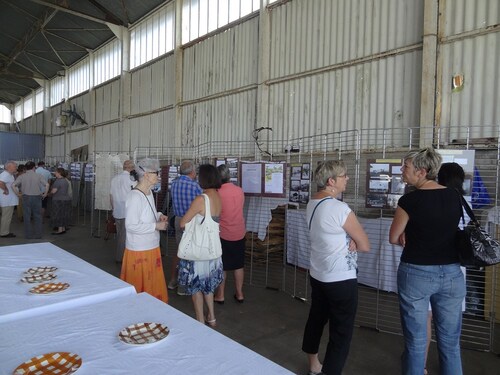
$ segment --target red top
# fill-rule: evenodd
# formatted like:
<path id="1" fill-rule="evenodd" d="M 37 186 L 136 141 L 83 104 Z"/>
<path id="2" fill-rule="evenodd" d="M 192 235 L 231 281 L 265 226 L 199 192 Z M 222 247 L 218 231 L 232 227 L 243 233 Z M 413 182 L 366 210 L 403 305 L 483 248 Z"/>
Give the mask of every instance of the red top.
<path id="1" fill-rule="evenodd" d="M 244 238 L 246 233 L 245 222 L 243 215 L 244 197 L 243 190 L 239 187 L 230 182 L 228 183 L 224 183 L 218 191 L 221 199 L 222 207 L 221 212 L 219 217 L 220 235 L 221 238 L 228 241 L 237 241 Z"/>

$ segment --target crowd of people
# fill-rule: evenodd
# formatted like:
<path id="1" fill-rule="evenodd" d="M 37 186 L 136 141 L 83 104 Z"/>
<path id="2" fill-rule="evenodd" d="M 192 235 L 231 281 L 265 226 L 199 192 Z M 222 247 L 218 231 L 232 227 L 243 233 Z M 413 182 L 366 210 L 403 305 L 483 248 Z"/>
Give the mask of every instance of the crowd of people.
<path id="1" fill-rule="evenodd" d="M 181 162 L 179 177 L 172 182 L 171 192 L 173 220 L 177 246 L 181 240 L 186 224 L 192 221 L 203 222 L 209 207 L 211 219 L 219 223 L 222 257 L 209 260 L 190 260 L 174 258 L 171 264 L 171 279 L 166 283 L 160 248 L 160 232 L 167 230 L 170 218 L 157 210 L 152 188 L 159 183 L 160 167 L 158 160 L 146 158 L 134 163 L 129 159 L 123 163 L 123 172 L 111 179 L 110 199 L 117 230 L 116 260 L 122 263 L 120 277 L 135 286 L 137 292 L 146 292 L 168 304 L 168 290 L 177 290 L 178 294 L 191 296 L 197 321 L 216 327 L 215 304 L 224 304 L 227 272 L 234 272 L 234 300 L 239 303 L 244 303 L 245 220 L 243 216 L 244 196 L 242 189 L 231 183 L 228 166 L 199 165 L 198 172 L 191 159 Z M 427 373 L 426 364 L 431 321 L 434 323 L 441 375 L 462 375 L 460 340 L 465 284 L 455 245 L 455 234 L 462 215 L 461 195 L 464 178 L 463 169 L 456 163 L 443 163 L 440 154 L 430 147 L 408 153 L 401 168 L 402 182 L 414 188 L 399 199 L 389 234 L 389 242 L 403 247 L 397 278 L 400 315 L 404 338 L 402 361 L 402 375 L 422 375 Z M 317 189 L 308 202 L 306 212 L 311 244 L 310 267 L 311 305 L 303 336 L 302 349 L 307 355 L 310 375 L 327 374 L 341 374 L 348 356 L 358 301 L 357 268 L 357 253 L 371 250 L 368 236 L 348 204 L 339 199 L 346 189 L 349 179 L 346 166 L 342 161 L 323 161 L 318 164 L 313 176 Z M 16 237 L 9 229 L 15 205 L 21 207 L 26 238 L 40 238 L 43 201 L 49 194 L 53 197 L 51 217 L 55 235 L 64 234 L 70 221 L 71 203 L 71 187 L 64 169 L 57 168 L 50 188 L 42 163 L 35 171 L 35 163 L 29 162 L 22 167 L 8 161 L 0 177 L 0 204 L 1 210 L 0 237 Z M 318 356 L 324 326 L 329 323 L 329 337 L 323 361 Z"/>
<path id="2" fill-rule="evenodd" d="M 121 278 L 134 286 L 138 292 L 146 292 L 165 302 L 168 302 L 168 290 L 177 290 L 178 295 L 191 295 L 196 319 L 212 327 L 216 326 L 214 303 L 224 304 L 224 281 L 226 271 L 235 271 L 235 289 L 234 298 L 239 303 L 244 303 L 243 284 L 243 276 L 245 241 L 245 224 L 243 216 L 244 195 L 241 188 L 229 182 L 229 171 L 225 165 L 217 168 L 209 164 L 199 165 L 198 173 L 192 160 L 183 160 L 180 166 L 179 175 L 171 184 L 172 213 L 176 217 L 173 221 L 157 210 L 152 189 L 159 181 L 160 168 L 158 160 L 146 158 L 138 161 L 136 166 L 131 160 L 124 161 L 122 173 L 114 177 L 111 182 L 110 198 L 117 229 L 117 239 L 116 260 L 122 262 Z M 193 260 L 179 259 L 176 254 L 172 257 L 170 281 L 166 284 L 160 249 L 160 232 L 168 229 L 169 221 L 174 223 L 177 247 L 182 239 L 184 227 L 192 220 L 200 222 L 205 218 L 205 197 L 209 200 L 210 216 L 219 224 L 222 250 L 222 256 L 211 260 Z"/>
<path id="3" fill-rule="evenodd" d="M 71 223 L 71 212 L 72 190 L 71 183 L 68 179 L 66 170 L 62 168 L 56 168 L 53 173 L 47 169 L 43 160 L 37 163 L 29 161 L 24 164 L 17 165 L 15 161 L 8 161 L 4 166 L 4 170 L 0 175 L 0 204 L 1 212 L 0 237 L 11 238 L 17 235 L 10 231 L 13 214 L 17 208 L 17 218 L 24 223 L 24 238 L 29 239 L 42 239 L 43 231 L 42 225 L 44 217 L 49 216 L 54 235 L 60 235 L 65 233 Z M 49 198 L 51 202 L 50 214 L 47 210 Z"/>

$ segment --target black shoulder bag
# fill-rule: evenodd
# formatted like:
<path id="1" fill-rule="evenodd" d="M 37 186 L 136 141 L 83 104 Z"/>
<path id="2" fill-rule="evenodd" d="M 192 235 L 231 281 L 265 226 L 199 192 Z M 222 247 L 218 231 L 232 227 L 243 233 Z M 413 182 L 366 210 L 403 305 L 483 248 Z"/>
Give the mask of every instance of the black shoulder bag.
<path id="1" fill-rule="evenodd" d="M 500 263 L 500 246 L 499 242 L 493 239 L 480 225 L 468 204 L 460 193 L 461 204 L 469 216 L 471 220 L 466 226 L 462 210 L 462 221 L 464 225 L 464 229 L 458 229 L 456 235 L 456 245 L 458 252 L 460 262 L 462 266 L 474 266 L 481 267 L 493 265 Z"/>

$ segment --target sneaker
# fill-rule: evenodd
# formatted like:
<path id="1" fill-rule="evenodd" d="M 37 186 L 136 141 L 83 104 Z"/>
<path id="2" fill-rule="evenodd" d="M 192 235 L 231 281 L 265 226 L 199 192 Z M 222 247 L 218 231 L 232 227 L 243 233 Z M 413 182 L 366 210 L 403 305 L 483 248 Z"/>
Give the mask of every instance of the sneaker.
<path id="1" fill-rule="evenodd" d="M 173 290 L 177 288 L 178 284 L 176 280 L 171 280 L 168 284 L 168 286 L 167 286 L 169 290 Z"/>
<path id="2" fill-rule="evenodd" d="M 183 285 L 179 285 L 177 288 L 177 293 L 179 296 L 183 296 L 187 295 L 186 288 L 187 287 Z"/>

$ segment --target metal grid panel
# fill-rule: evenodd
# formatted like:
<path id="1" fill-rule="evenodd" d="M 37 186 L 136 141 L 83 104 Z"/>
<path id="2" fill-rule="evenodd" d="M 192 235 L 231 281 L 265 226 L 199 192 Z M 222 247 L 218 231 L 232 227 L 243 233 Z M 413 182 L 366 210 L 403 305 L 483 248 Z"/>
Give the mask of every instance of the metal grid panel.
<path id="1" fill-rule="evenodd" d="M 165 164 L 175 164 L 186 158 L 194 159 L 197 163 L 213 162 L 214 158 L 237 157 L 241 160 L 264 160 L 284 161 L 290 164 L 299 163 L 310 163 L 313 170 L 319 160 L 340 159 L 346 161 L 350 181 L 342 199 L 358 214 L 372 242 L 372 255 L 373 270 L 360 267 L 358 278 L 359 282 L 359 307 L 355 324 L 401 335 L 396 287 L 396 270 L 400 254 L 395 247 L 388 244 L 388 229 L 392 220 L 393 210 L 365 208 L 367 159 L 401 159 L 409 149 L 418 148 L 420 143 L 434 143 L 437 149 L 466 149 L 473 145 L 476 152 L 475 165 L 489 200 L 484 199 L 481 207 L 475 207 L 476 214 L 483 224 L 500 219 L 492 213 L 492 208 L 499 206 L 499 169 L 498 158 L 500 145 L 488 143 L 479 144 L 467 138 L 465 144 L 452 147 L 441 143 L 440 129 L 426 128 L 409 128 L 401 133 L 393 133 L 389 130 L 383 130 L 381 138 L 371 142 L 371 150 L 361 147 L 364 138 L 372 139 L 378 132 L 371 130 L 332 133 L 310 138 L 267 142 L 264 151 L 280 150 L 270 155 L 261 152 L 254 142 L 207 142 L 192 148 L 145 148 L 136 150 L 134 157 L 155 156 Z M 309 301 L 310 291 L 307 269 L 289 257 L 293 247 L 289 240 L 300 243 L 307 240 L 307 225 L 304 221 L 304 205 L 284 207 L 288 199 L 253 198 L 261 200 L 258 204 L 273 212 L 271 222 L 262 241 L 256 233 L 247 233 L 246 282 L 253 285 L 282 290 L 301 300 Z M 462 347 L 498 351 L 500 346 L 500 334 L 495 330 L 500 310 L 500 288 L 498 275 L 499 265 L 482 270 L 468 270 L 466 309 L 463 322 Z M 289 141 L 299 145 L 298 152 L 284 152 Z M 497 239 L 500 235 L 500 227 L 490 224 L 489 228 Z M 288 231 L 296 230 L 295 237 L 290 237 Z M 478 187 L 479 179 L 475 178 L 474 183 Z M 360 265 L 365 254 L 360 254 Z M 403 145 L 396 148 L 393 144 Z"/>

